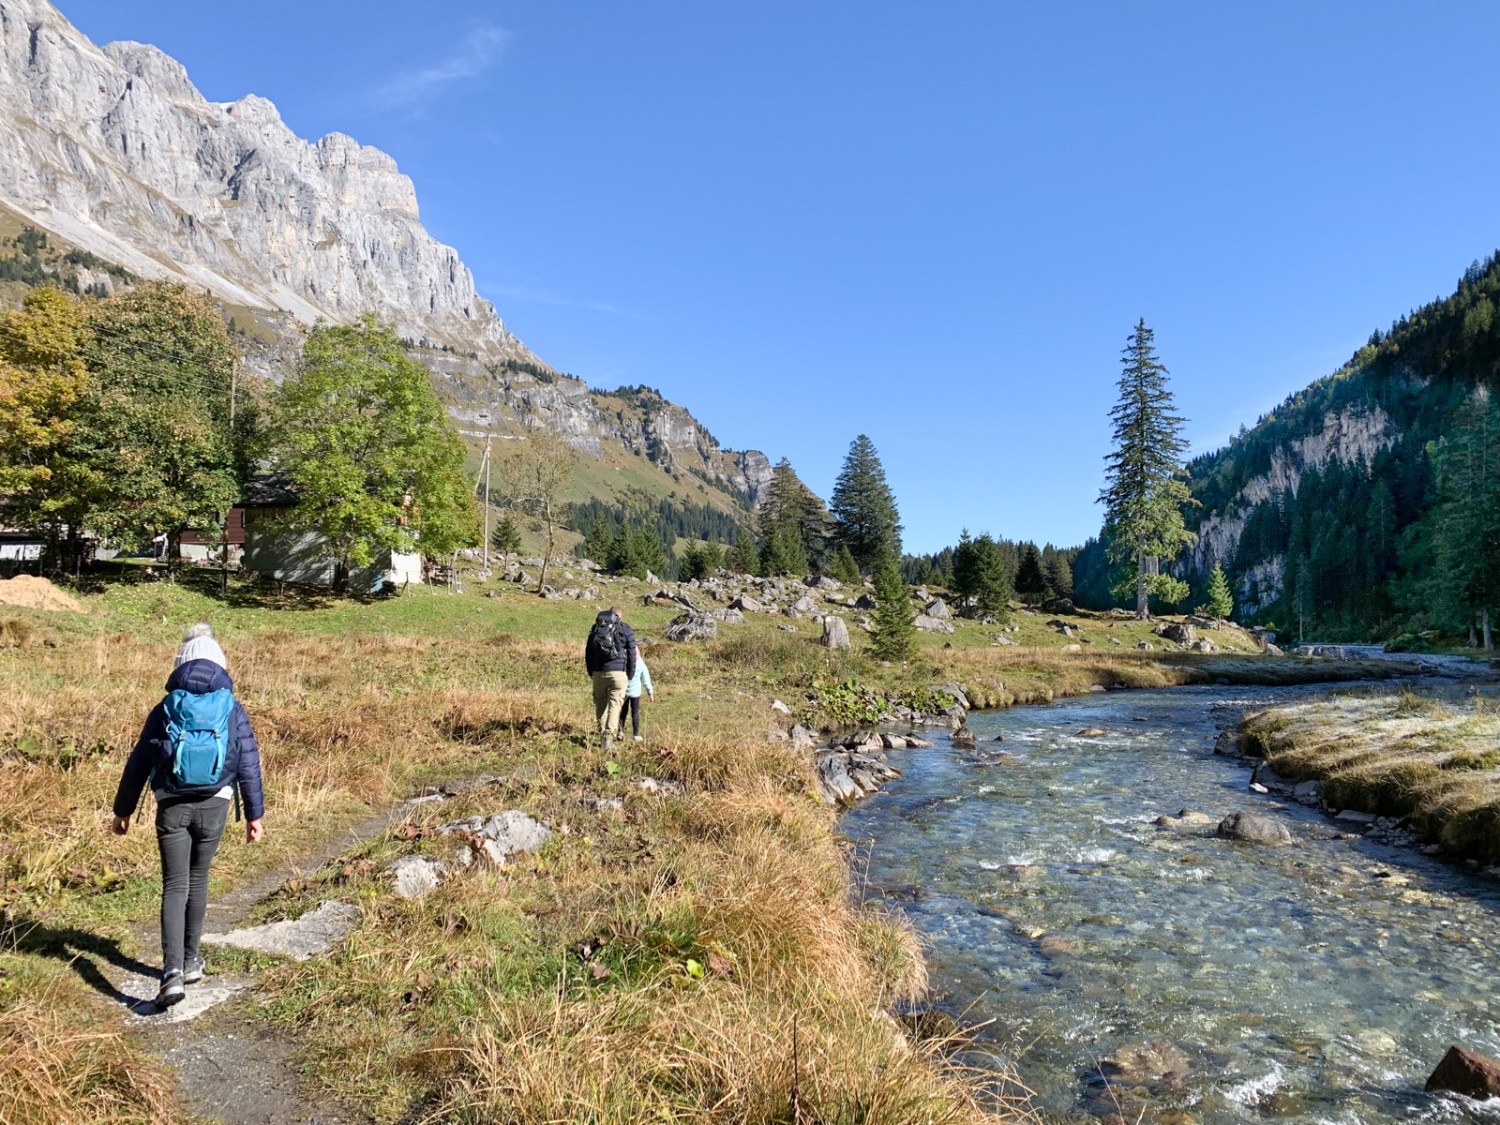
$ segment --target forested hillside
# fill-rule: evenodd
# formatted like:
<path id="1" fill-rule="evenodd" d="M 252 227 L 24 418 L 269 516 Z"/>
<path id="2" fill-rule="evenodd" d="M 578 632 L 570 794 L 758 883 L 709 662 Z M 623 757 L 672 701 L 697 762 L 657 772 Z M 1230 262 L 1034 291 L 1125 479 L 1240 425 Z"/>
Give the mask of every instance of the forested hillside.
<path id="1" fill-rule="evenodd" d="M 1500 254 L 1465 271 L 1454 293 L 1398 319 L 1387 332 L 1377 331 L 1343 368 L 1289 398 L 1222 449 L 1188 464 L 1194 500 L 1186 519 L 1199 538 L 1181 564 L 1197 603 L 1215 563 L 1223 565 L 1231 578 L 1241 618 L 1321 637 L 1382 638 L 1433 629 L 1462 635 L 1482 632 L 1488 611 L 1500 610 L 1500 575 L 1493 560 L 1500 548 L 1500 420 L 1489 392 L 1500 379 L 1500 260 Z M 1109 604 L 1111 579 L 1101 544 L 1095 539 L 1080 553 L 1076 576 L 1079 595 L 1089 604 Z"/>

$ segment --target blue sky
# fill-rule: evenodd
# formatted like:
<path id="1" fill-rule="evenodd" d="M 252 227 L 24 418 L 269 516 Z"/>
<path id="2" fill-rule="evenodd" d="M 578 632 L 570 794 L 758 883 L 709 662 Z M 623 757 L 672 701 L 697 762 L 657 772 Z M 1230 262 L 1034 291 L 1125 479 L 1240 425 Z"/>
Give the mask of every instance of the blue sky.
<path id="1" fill-rule="evenodd" d="M 151 41 L 178 58 L 210 99 L 265 95 L 304 137 L 340 130 L 388 151 L 415 181 L 427 229 L 457 248 L 512 329 L 547 361 L 600 387 L 645 383 L 690 408 L 726 446 L 787 456 L 810 486 L 826 497 L 852 437 L 867 432 L 881 453 L 914 551 L 954 542 L 961 528 L 1075 544 L 1094 532 L 1119 351 L 1138 316 L 1153 326 L 1196 452 L 1212 448 L 1291 392 L 1335 368 L 1377 327 L 1451 288 L 1468 263 L 1500 247 L 1493 54 L 1500 37 L 1500 5 L 1492 3 L 907 3 L 769 0 L 755 5 L 577 2 L 263 0 L 253 5 L 204 5 L 193 0 L 61 0 L 62 11 L 95 40 Z"/>

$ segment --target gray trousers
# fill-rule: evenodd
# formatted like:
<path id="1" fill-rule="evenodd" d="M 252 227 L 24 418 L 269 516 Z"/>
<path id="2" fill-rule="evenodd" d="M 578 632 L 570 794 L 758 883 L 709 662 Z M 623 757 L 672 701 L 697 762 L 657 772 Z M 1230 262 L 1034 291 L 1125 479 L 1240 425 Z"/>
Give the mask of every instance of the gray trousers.
<path id="1" fill-rule="evenodd" d="M 209 869 L 226 825 L 230 802 L 221 798 L 210 797 L 198 799 L 182 799 L 157 806 L 156 825 L 162 872 L 161 930 L 164 973 L 184 969 L 188 959 L 198 958 L 207 902 Z"/>

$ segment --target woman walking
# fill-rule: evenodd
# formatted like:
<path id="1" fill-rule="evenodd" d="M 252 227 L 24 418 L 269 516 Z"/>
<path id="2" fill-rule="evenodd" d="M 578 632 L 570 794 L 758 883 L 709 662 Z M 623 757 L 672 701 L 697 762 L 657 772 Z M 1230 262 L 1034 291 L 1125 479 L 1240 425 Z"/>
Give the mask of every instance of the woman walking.
<path id="1" fill-rule="evenodd" d="M 125 766 L 113 805 L 113 832 L 125 836 L 145 785 L 149 782 L 157 802 L 156 828 L 162 873 L 161 931 L 163 962 L 162 984 L 155 1003 L 161 1010 L 184 999 L 184 986 L 201 980 L 205 971 L 200 946 L 207 901 L 209 869 L 225 827 L 231 800 L 242 801 L 247 822 L 246 841 L 253 844 L 262 837 L 263 798 L 259 751 L 248 717 L 234 696 L 224 653 L 205 622 L 188 628 L 166 686 L 167 695 L 151 712 Z"/>

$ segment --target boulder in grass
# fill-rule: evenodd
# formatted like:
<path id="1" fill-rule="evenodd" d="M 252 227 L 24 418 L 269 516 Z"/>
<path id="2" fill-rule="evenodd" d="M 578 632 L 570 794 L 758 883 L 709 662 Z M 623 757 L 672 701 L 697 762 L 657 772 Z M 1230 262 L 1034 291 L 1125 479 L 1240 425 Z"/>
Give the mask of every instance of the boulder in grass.
<path id="1" fill-rule="evenodd" d="M 1478 1100 L 1500 1097 L 1500 1061 L 1456 1046 L 1451 1047 L 1426 1082 L 1425 1088 L 1428 1092 L 1450 1091 Z"/>
<path id="2" fill-rule="evenodd" d="M 821 638 L 821 643 L 830 649 L 848 651 L 852 649 L 852 644 L 846 622 L 841 618 L 831 615 L 823 619 L 823 634 Z"/>
<path id="3" fill-rule="evenodd" d="M 717 636 L 717 621 L 706 614 L 688 611 L 675 617 L 663 633 L 666 640 L 677 642 L 686 642 L 713 639 Z"/>

